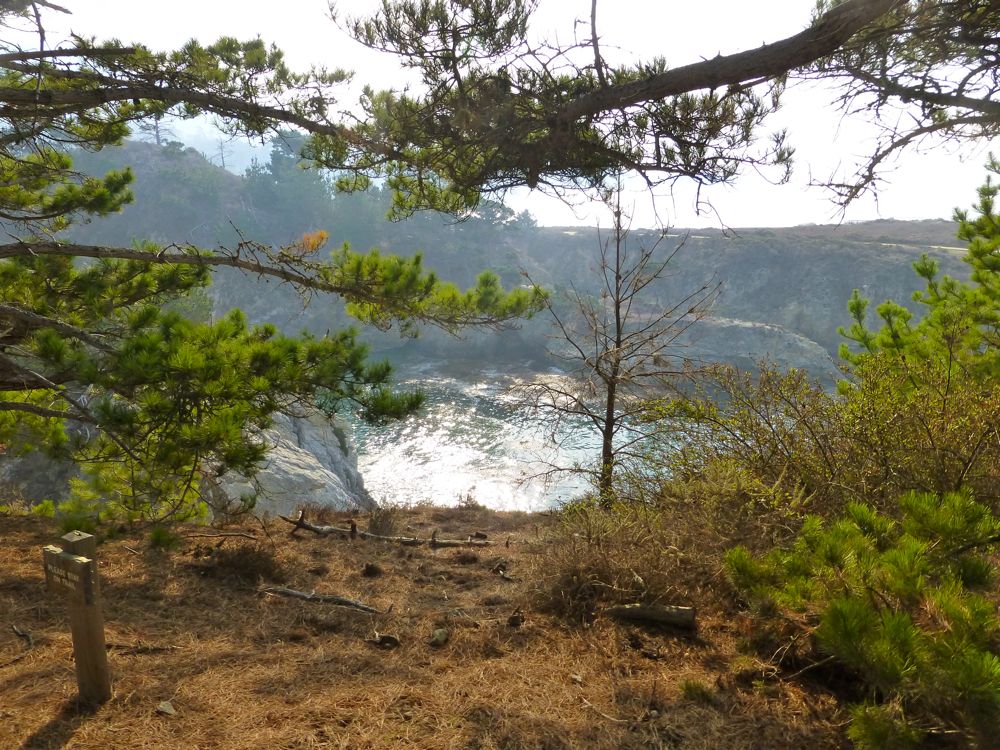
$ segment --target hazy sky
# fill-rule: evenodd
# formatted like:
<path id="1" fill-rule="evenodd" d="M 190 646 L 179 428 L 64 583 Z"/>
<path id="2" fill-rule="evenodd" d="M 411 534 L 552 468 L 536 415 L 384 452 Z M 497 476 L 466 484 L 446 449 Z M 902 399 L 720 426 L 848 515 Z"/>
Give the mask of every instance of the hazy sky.
<path id="1" fill-rule="evenodd" d="M 285 0 L 279 3 L 230 0 L 173 0 L 159 3 L 146 0 L 63 0 L 72 17 L 48 16 L 50 46 L 70 29 L 78 33 L 145 43 L 154 48 L 172 48 L 193 37 L 209 42 L 221 35 L 264 38 L 283 48 L 292 66 L 318 64 L 355 70 L 357 82 L 397 87 L 403 78 L 393 58 L 365 50 L 340 31 L 330 19 L 326 0 Z M 832 95 L 814 87 L 798 86 L 786 92 L 783 109 L 768 124 L 768 131 L 787 127 L 796 150 L 796 168 L 791 184 L 772 186 L 756 174 L 748 174 L 731 187 L 717 186 L 701 192 L 718 214 L 696 211 L 693 189 L 684 184 L 654 199 L 638 188 L 633 194 L 637 224 L 653 224 L 653 212 L 672 226 L 719 226 L 720 219 L 730 226 L 776 226 L 837 221 L 840 216 L 823 189 L 807 187 L 810 177 L 821 178 L 849 169 L 857 157 L 869 151 L 873 131 L 854 121 L 844 121 L 828 103 Z M 770 0 L 766 3 L 750 3 L 745 0 L 603 0 L 598 7 L 598 27 L 606 57 L 612 60 L 645 59 L 658 54 L 675 66 L 755 46 L 796 33 L 808 25 L 813 0 Z M 851 207 L 844 218 L 849 221 L 882 218 L 948 218 L 955 206 L 968 207 L 981 180 L 989 143 L 959 154 L 937 146 L 909 151 L 890 165 L 877 204 L 870 198 Z M 576 18 L 589 24 L 590 0 L 542 0 L 533 28 L 550 38 L 573 39 Z M 573 208 L 524 189 L 507 201 L 516 209 L 529 208 L 543 224 L 593 223 L 597 216 L 584 205 Z M 171 126 L 179 137 L 209 154 L 218 150 L 219 136 L 201 124 Z M 378 0 L 340 0 L 336 4 L 341 15 L 359 15 L 380 5 Z M 230 165 L 245 150 L 233 145 L 230 149 Z M 586 37 L 590 29 L 580 24 L 576 33 Z"/>

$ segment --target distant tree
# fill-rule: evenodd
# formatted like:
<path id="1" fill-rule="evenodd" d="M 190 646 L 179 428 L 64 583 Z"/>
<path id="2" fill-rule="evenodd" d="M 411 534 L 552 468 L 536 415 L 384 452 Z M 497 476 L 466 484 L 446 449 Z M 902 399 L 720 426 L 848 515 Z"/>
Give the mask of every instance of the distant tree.
<path id="1" fill-rule="evenodd" d="M 164 146 L 168 141 L 176 138 L 175 132 L 163 124 L 163 117 L 160 115 L 153 115 L 146 120 L 137 123 L 136 130 L 140 133 L 151 138 L 153 142 L 157 146 Z"/>
<path id="2" fill-rule="evenodd" d="M 267 162 L 260 162 L 255 159 L 245 172 L 242 189 L 252 221 L 250 225 L 254 232 L 271 242 L 281 243 L 290 241 L 305 229 L 321 229 L 330 230 L 334 228 L 333 213 L 334 191 L 330 178 L 300 157 L 300 153 L 304 139 L 301 133 L 283 131 L 272 137 L 270 154 Z"/>
<path id="3" fill-rule="evenodd" d="M 609 236 L 599 236 L 596 294 L 572 288 L 563 296 L 551 296 L 545 303 L 556 329 L 557 348 L 552 354 L 562 362 L 569 379 L 542 378 L 519 388 L 534 408 L 556 425 L 565 418 L 581 419 L 601 436 L 601 455 L 593 478 L 603 503 L 610 504 L 614 497 L 615 470 L 624 460 L 641 458 L 650 438 L 663 432 L 663 421 L 644 419 L 658 411 L 653 397 L 669 378 L 684 373 L 684 360 L 679 351 L 688 328 L 707 313 L 718 292 L 718 284 L 706 283 L 669 302 L 661 299 L 662 285 L 684 245 L 683 240 L 667 251 L 660 249 L 669 237 L 664 231 L 650 244 L 632 243 L 629 219 L 621 207 L 621 182 L 616 189 L 606 191 L 602 197 L 613 218 Z"/>
<path id="4" fill-rule="evenodd" d="M 537 221 L 533 215 L 526 209 L 518 213 L 514 221 L 514 225 L 518 228 L 523 229 L 533 229 L 537 227 Z"/>

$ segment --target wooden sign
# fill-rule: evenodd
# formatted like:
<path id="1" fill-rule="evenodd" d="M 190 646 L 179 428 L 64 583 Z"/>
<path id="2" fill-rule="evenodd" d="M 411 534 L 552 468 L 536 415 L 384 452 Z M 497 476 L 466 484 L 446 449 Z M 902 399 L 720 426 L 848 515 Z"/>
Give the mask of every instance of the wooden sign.
<path id="1" fill-rule="evenodd" d="M 89 703 L 103 703 L 111 697 L 111 685 L 108 667 L 96 556 L 96 539 L 91 535 L 76 531 L 62 536 L 63 547 L 48 546 L 43 549 L 43 562 L 47 585 L 51 592 L 64 594 L 68 598 L 74 657 L 80 699 Z"/>
<path id="2" fill-rule="evenodd" d="M 55 546 L 48 546 L 43 549 L 44 566 L 48 590 L 55 593 L 67 593 L 74 601 L 89 604 L 93 604 L 93 582 L 96 577 L 96 562 L 83 556 L 72 555 Z"/>

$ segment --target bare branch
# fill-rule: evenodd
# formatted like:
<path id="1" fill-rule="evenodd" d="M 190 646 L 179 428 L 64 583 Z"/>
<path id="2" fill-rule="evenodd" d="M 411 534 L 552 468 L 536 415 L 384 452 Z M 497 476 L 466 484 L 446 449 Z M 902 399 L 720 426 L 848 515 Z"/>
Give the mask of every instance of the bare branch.
<path id="1" fill-rule="evenodd" d="M 608 84 L 606 76 L 604 62 L 599 49 L 599 40 L 597 31 L 596 20 L 598 0 L 592 0 L 591 7 L 591 38 L 594 55 L 594 63 L 599 83 L 602 88 L 606 88 Z"/>
<path id="2" fill-rule="evenodd" d="M 18 321 L 32 329 L 50 328 L 66 336 L 77 339 L 103 351 L 111 351 L 110 347 L 97 336 L 89 333 L 77 327 L 65 323 L 61 321 L 10 305 L 0 304 L 0 319 L 6 318 Z M 0 332 L 0 343 L 6 334 Z"/>
<path id="3" fill-rule="evenodd" d="M 78 414 L 71 414 L 65 411 L 48 408 L 29 403 L 17 401 L 0 401 L 0 412 L 9 411 L 17 411 L 27 413 L 46 418 L 65 419 L 70 416 L 74 419 L 85 422 L 94 423 L 93 419 L 86 415 Z"/>

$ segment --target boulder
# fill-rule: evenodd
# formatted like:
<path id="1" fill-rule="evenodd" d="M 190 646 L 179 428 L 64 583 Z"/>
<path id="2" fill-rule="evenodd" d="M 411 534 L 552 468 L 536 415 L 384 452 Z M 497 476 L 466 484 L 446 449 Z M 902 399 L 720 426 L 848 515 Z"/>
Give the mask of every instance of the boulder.
<path id="1" fill-rule="evenodd" d="M 71 461 L 54 458 L 41 451 L 33 451 L 23 454 L 0 451 L 0 503 L 21 500 L 32 506 L 47 499 L 58 501 L 65 499 L 69 492 L 69 480 L 79 475 L 78 467 Z"/>
<path id="2" fill-rule="evenodd" d="M 282 414 L 276 415 L 274 425 L 263 434 L 271 447 L 264 464 L 256 477 L 256 489 L 246 478 L 234 473 L 225 475 L 218 480 L 218 489 L 227 498 L 234 501 L 257 490 L 257 499 L 254 512 L 261 515 L 291 514 L 304 505 L 316 505 L 341 510 L 370 510 L 376 505 L 364 486 L 363 479 L 357 468 L 357 455 L 345 425 L 337 420 L 331 420 L 319 413 L 311 413 L 304 416 L 292 417 Z"/>

